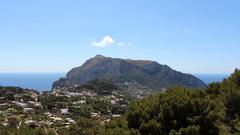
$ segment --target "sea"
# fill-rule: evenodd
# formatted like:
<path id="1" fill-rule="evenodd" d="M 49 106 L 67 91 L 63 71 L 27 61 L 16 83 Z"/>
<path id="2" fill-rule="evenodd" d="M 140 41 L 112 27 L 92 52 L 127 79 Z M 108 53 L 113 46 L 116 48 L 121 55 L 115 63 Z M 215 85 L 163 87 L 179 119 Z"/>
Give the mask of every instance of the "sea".
<path id="1" fill-rule="evenodd" d="M 62 77 L 65 77 L 65 73 L 0 73 L 0 86 L 14 86 L 31 89 L 38 90 L 39 92 L 46 91 L 50 91 L 52 87 L 53 82 L 57 80 Z M 225 78 L 229 76 L 228 74 L 192 74 L 202 80 L 207 84 L 211 83 L 212 82 L 217 82 L 221 81 Z"/>
<path id="2" fill-rule="evenodd" d="M 31 89 L 38 90 L 39 92 L 46 91 L 50 91 L 52 87 L 53 82 L 57 80 L 62 77 L 65 77 L 65 73 L 0 73 L 0 86 L 14 86 Z"/>
<path id="3" fill-rule="evenodd" d="M 224 79 L 230 76 L 230 74 L 193 74 L 194 76 L 200 79 L 207 84 L 214 82 L 222 82 L 223 80 Z"/>

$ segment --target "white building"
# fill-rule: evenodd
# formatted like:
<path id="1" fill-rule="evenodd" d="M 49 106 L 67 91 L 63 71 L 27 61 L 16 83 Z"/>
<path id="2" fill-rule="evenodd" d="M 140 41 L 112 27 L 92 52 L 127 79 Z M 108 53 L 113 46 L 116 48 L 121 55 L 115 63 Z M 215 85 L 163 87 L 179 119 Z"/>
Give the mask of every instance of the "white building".
<path id="1" fill-rule="evenodd" d="M 60 109 L 62 115 L 63 114 L 68 114 L 68 109 Z"/>

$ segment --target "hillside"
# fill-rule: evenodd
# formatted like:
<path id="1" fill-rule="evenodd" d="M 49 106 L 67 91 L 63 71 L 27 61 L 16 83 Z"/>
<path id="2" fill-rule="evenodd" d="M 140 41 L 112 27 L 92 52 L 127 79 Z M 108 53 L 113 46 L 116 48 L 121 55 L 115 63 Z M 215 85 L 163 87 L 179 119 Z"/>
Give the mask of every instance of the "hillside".
<path id="1" fill-rule="evenodd" d="M 204 82 L 192 75 L 179 72 L 172 69 L 166 65 L 162 65 L 154 61 L 144 60 L 137 60 L 123 59 L 106 57 L 101 55 L 98 55 L 86 61 L 82 66 L 76 67 L 69 71 L 64 81 L 60 78 L 61 84 L 58 80 L 53 84 L 53 88 L 60 87 L 64 86 L 65 81 L 67 85 L 71 84 L 82 85 L 87 83 L 92 80 L 99 79 L 109 80 L 115 83 L 120 85 L 128 83 L 140 85 L 152 89 L 161 89 L 166 88 L 172 86 L 179 86 L 197 88 L 203 88 L 207 86 Z"/>

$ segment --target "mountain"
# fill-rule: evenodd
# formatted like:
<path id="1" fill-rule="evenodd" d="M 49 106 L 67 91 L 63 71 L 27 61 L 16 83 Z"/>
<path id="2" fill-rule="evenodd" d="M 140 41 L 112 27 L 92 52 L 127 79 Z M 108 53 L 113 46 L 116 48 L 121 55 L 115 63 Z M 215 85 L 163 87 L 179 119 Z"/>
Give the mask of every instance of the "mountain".
<path id="1" fill-rule="evenodd" d="M 197 88 L 202 88 L 207 87 L 205 83 L 196 77 L 192 75 L 179 72 L 172 69 L 166 65 L 162 65 L 154 61 L 146 60 L 135 60 L 115 58 L 106 57 L 101 55 L 96 55 L 96 56 L 86 61 L 82 66 L 76 67 L 69 71 L 65 79 L 61 79 L 53 84 L 53 88 L 62 87 L 66 84 L 82 85 L 96 79 L 101 79 L 108 80 L 115 83 L 120 85 L 129 84 L 135 84 L 139 85 L 144 86 L 151 89 L 161 89 L 172 86 L 179 86 Z"/>

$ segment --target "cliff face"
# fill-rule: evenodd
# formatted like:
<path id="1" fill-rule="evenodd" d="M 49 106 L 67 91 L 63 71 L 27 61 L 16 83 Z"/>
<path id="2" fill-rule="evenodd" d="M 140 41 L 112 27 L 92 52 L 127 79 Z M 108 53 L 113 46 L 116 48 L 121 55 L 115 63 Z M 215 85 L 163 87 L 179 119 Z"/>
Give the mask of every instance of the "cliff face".
<path id="1" fill-rule="evenodd" d="M 74 68 L 67 73 L 67 80 L 72 82 L 72 83 L 80 85 L 88 83 L 90 81 L 97 79 L 101 79 L 108 80 L 117 84 L 122 84 L 126 82 L 134 82 L 142 85 L 152 89 L 160 89 L 165 88 L 171 86 L 180 86 L 197 88 L 201 88 L 206 87 L 205 83 L 199 79 L 189 74 L 185 74 L 174 70 L 170 68 L 170 67 L 166 65 L 162 65 L 158 63 L 153 61 L 137 60 L 122 59 L 116 58 L 111 58 L 99 55 L 98 55 L 86 61 L 82 66 Z M 57 82 L 54 83 L 57 84 Z"/>

